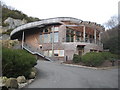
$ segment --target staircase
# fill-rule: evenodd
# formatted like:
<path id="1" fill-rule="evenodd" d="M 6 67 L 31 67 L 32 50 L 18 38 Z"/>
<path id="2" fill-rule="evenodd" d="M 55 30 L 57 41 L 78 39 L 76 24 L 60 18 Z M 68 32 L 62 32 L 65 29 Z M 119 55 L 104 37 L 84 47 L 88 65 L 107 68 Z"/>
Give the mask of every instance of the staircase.
<path id="1" fill-rule="evenodd" d="M 52 62 L 53 60 L 46 56 L 44 56 L 44 54 L 42 50 L 35 48 L 34 48 L 26 43 L 24 43 L 23 48 L 24 49 L 28 51 L 29 52 L 34 55 L 38 55 L 42 57 L 47 60 Z"/>

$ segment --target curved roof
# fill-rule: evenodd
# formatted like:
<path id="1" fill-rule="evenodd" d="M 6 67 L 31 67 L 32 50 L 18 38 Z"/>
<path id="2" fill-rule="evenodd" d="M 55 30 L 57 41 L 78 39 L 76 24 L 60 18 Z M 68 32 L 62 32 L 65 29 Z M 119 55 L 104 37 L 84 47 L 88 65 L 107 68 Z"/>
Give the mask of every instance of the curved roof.
<path id="1" fill-rule="evenodd" d="M 12 37 L 17 33 L 22 31 L 25 30 L 36 27 L 43 27 L 44 25 L 53 24 L 59 23 L 60 24 L 65 24 L 61 21 L 70 21 L 76 23 L 80 23 L 85 25 L 89 25 L 87 24 L 94 26 L 92 25 L 99 27 L 97 28 L 101 27 L 104 28 L 99 24 L 97 24 L 93 22 L 82 21 L 82 20 L 70 17 L 57 17 L 55 18 L 43 19 L 40 21 L 33 22 L 22 25 L 13 30 L 10 35 Z"/>

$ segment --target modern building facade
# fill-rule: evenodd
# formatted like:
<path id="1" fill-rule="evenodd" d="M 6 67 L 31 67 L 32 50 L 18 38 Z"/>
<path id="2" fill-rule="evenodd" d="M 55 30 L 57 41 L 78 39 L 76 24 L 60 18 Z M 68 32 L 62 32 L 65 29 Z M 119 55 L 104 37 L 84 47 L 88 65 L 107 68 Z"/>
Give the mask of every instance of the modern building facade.
<path id="1" fill-rule="evenodd" d="M 65 61 L 68 60 L 72 60 L 74 54 L 83 55 L 87 53 L 87 52 L 91 52 L 95 51 L 98 52 L 103 50 L 103 46 L 101 42 L 101 34 L 104 30 L 104 27 L 99 24 L 87 21 L 83 21 L 79 19 L 68 17 L 60 17 L 56 18 L 44 19 L 43 20 L 26 24 L 20 26 L 15 29 L 11 32 L 11 39 L 18 39 L 21 43 L 22 48 L 26 49 L 27 50 L 31 53 L 34 54 L 38 54 L 38 55 L 50 60 L 61 60 Z"/>

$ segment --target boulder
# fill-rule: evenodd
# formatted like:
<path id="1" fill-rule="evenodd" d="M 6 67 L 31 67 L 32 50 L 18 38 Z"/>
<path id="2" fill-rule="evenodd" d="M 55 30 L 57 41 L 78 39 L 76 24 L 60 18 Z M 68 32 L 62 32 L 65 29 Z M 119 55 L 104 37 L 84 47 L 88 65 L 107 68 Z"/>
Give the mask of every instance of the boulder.
<path id="1" fill-rule="evenodd" d="M 5 84 L 8 78 L 6 77 L 2 77 L 2 83 Z"/>
<path id="2" fill-rule="evenodd" d="M 8 17 L 4 22 L 6 24 L 8 24 L 8 28 L 11 29 L 17 28 L 16 27 L 27 23 L 27 22 L 24 18 L 23 20 L 11 18 L 12 17 Z"/>
<path id="3" fill-rule="evenodd" d="M 5 85 L 6 87 L 11 88 L 18 88 L 18 84 L 16 78 L 10 78 L 6 81 Z"/>
<path id="4" fill-rule="evenodd" d="M 31 72 L 29 76 L 30 80 L 31 79 L 35 78 L 36 75 L 35 72 Z"/>
<path id="5" fill-rule="evenodd" d="M 36 68 L 32 68 L 32 73 L 33 71 L 36 75 L 37 73 L 37 72 Z"/>
<path id="6" fill-rule="evenodd" d="M 24 76 L 21 76 L 17 77 L 17 82 L 20 83 L 25 83 L 26 82 L 26 78 Z"/>

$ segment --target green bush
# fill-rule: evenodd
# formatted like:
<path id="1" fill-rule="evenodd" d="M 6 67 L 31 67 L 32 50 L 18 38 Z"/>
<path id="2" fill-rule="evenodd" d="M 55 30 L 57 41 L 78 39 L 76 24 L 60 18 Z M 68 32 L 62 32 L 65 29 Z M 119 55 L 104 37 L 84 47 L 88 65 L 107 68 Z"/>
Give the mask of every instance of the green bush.
<path id="1" fill-rule="evenodd" d="M 12 77 L 17 77 L 23 75 L 27 78 L 29 75 L 32 68 L 36 63 L 36 58 L 27 52 L 23 50 L 19 50 L 15 49 L 17 50 L 13 49 L 3 48 L 2 51 L 2 72 L 3 76 Z"/>
<path id="2" fill-rule="evenodd" d="M 74 54 L 73 59 L 74 64 L 75 63 L 79 63 L 81 60 L 81 56 L 76 54 Z"/>
<path id="3" fill-rule="evenodd" d="M 113 54 L 109 52 L 97 52 L 99 53 L 93 52 L 89 52 L 91 53 L 88 53 L 82 56 L 82 61 L 85 65 L 90 66 L 100 66 L 105 60 L 109 60 L 113 59 L 117 60 L 117 55 Z"/>
<path id="4" fill-rule="evenodd" d="M 85 65 L 90 66 L 97 66 L 101 65 L 104 61 L 104 58 L 101 53 L 100 53 L 90 52 L 92 53 L 88 53 L 82 56 L 82 61 Z"/>

